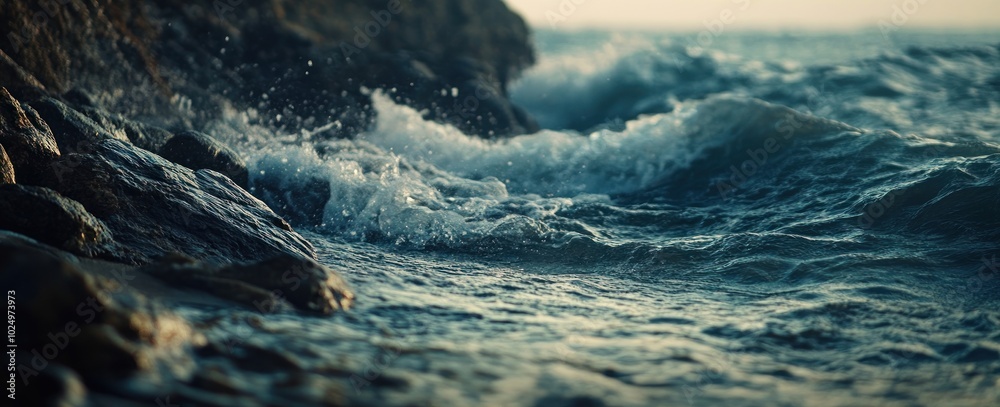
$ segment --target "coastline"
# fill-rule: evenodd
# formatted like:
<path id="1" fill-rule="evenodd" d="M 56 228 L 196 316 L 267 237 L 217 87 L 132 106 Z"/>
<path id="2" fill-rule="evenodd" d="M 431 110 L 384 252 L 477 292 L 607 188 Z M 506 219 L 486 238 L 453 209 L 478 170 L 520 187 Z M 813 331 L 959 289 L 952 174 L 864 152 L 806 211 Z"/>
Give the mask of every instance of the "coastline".
<path id="1" fill-rule="evenodd" d="M 309 222 L 293 207 L 270 208 L 253 194 L 301 194 L 267 185 L 251 186 L 244 158 L 201 128 L 228 108 L 257 109 L 259 123 L 292 133 L 323 127 L 315 136 L 328 139 L 351 138 L 376 120 L 368 89 L 397 89 L 396 100 L 425 111 L 426 117 L 490 139 L 538 130 L 532 118 L 506 98 L 508 83 L 535 60 L 526 24 L 499 0 L 442 0 L 418 7 L 409 0 L 286 3 L 278 0 L 216 2 L 215 7 L 184 5 L 174 0 L 159 0 L 143 5 L 96 0 L 52 3 L 45 7 L 15 1 L 0 19 L 0 32 L 11 33 L 0 46 L 0 167 L 3 183 L 0 187 L 0 263 L 3 285 L 11 294 L 14 369 L 10 388 L 18 402 L 82 404 L 135 403 L 152 393 L 205 402 L 232 385 L 223 376 L 199 380 L 195 368 L 206 354 L 235 359 L 225 345 L 205 338 L 206 326 L 194 326 L 171 311 L 179 306 L 246 309 L 261 313 L 286 312 L 322 317 L 349 308 L 355 297 L 338 273 L 316 262 L 313 248 L 286 220 Z M 262 351 L 276 364 L 289 357 L 279 350 Z M 327 196 L 309 205 L 321 211 Z"/>

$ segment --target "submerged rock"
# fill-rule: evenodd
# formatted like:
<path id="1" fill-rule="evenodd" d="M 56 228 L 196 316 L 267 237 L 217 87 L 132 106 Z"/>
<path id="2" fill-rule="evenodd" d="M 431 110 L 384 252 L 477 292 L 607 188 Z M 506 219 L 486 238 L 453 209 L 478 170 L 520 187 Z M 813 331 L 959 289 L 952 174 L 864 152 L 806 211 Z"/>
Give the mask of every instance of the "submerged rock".
<path id="1" fill-rule="evenodd" d="M 52 172 L 51 163 L 61 156 L 55 139 L 49 127 L 34 110 L 18 101 L 4 88 L 0 87 L 0 143 L 4 146 L 13 168 L 22 183 L 34 185 L 41 185 Z"/>
<path id="2" fill-rule="evenodd" d="M 249 176 L 245 162 L 237 154 L 224 144 L 203 133 L 192 131 L 186 131 L 175 135 L 166 142 L 158 151 L 159 155 L 164 158 L 193 170 L 210 169 L 227 176 L 244 189 L 248 189 Z"/>
<path id="3" fill-rule="evenodd" d="M 261 313 L 272 313 L 287 303 L 299 309 L 327 315 L 350 307 L 353 302 L 354 296 L 343 279 L 334 271 L 310 259 L 284 254 L 264 261 L 222 266 L 176 257 L 168 261 L 147 267 L 143 270 L 172 284 L 195 288 L 253 307 Z"/>
<path id="4" fill-rule="evenodd" d="M 66 198 L 47 188 L 8 184 L 0 185 L 0 228 L 23 234 L 45 243 L 79 255 L 93 257 L 108 253 L 111 248 L 111 239 L 105 225 L 99 220 L 91 215 L 80 203 Z"/>
<path id="5" fill-rule="evenodd" d="M 154 258 L 170 253 L 181 253 L 195 258 L 222 262 L 258 260 L 286 252 L 311 259 L 315 256 L 311 244 L 292 230 L 290 226 L 263 203 L 232 182 L 229 178 L 210 170 L 193 171 L 126 143 L 110 139 L 97 142 L 90 152 L 69 154 L 61 159 L 58 181 L 53 189 L 79 202 L 109 227 L 122 249 L 119 254 L 119 260 L 144 263 Z"/>
<path id="6" fill-rule="evenodd" d="M 16 183 L 16 179 L 14 169 L 12 164 L 2 144 L 0 144 L 0 184 L 12 184 Z"/>

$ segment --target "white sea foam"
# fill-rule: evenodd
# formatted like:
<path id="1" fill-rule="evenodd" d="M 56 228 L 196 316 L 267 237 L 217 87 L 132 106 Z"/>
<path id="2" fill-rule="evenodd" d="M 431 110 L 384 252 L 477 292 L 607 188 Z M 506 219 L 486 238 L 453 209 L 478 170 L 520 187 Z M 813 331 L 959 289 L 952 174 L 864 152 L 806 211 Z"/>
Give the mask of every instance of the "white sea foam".
<path id="1" fill-rule="evenodd" d="M 623 133 L 604 130 L 584 136 L 572 132 L 546 131 L 499 141 L 490 141 L 468 136 L 452 127 L 424 120 L 419 113 L 409 107 L 398 105 L 382 94 L 376 92 L 373 103 L 379 114 L 378 123 L 372 131 L 362 135 L 361 139 L 415 162 L 425 162 L 457 176 L 473 179 L 492 177 L 502 180 L 513 193 L 571 197 L 582 193 L 615 194 L 632 192 L 647 186 L 673 171 L 685 168 L 714 138 L 718 143 L 727 134 L 714 134 L 706 127 L 714 127 L 721 132 L 726 125 L 702 121 L 719 118 L 716 108 L 734 108 L 733 104 L 722 100 L 705 105 L 699 104 L 683 105 L 674 113 L 649 116 L 628 123 Z"/>
<path id="2" fill-rule="evenodd" d="M 420 112 L 392 101 L 380 91 L 373 92 L 373 103 L 379 117 L 372 129 L 353 140 L 314 142 L 308 134 L 282 136 L 250 123 L 249 112 L 230 112 L 224 123 L 216 123 L 213 134 L 245 147 L 254 184 L 277 185 L 292 202 L 305 194 L 301 190 L 316 187 L 307 180 L 327 180 L 331 191 L 321 227 L 350 239 L 374 238 L 391 240 L 401 244 L 460 246 L 491 238 L 529 241 L 567 235 L 551 222 L 560 210 L 582 202 L 610 202 L 610 196 L 640 191 L 687 167 L 707 149 L 728 143 L 750 128 L 767 133 L 787 110 L 755 100 L 724 97 L 681 104 L 671 113 L 648 116 L 630 121 L 621 132 L 603 130 L 585 136 L 571 131 L 546 131 L 494 142 L 463 134 L 454 127 L 423 119 Z"/>

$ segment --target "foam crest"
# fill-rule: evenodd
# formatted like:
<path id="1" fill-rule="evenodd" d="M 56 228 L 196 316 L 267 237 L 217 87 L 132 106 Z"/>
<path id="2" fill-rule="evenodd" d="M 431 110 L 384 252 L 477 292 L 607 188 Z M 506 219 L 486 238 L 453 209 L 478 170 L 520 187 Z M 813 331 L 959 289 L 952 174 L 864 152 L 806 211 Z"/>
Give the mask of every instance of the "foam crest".
<path id="1" fill-rule="evenodd" d="M 685 168 L 705 148 L 725 141 L 732 134 L 726 129 L 731 125 L 717 120 L 740 115 L 739 109 L 756 108 L 755 104 L 726 99 L 680 105 L 676 112 L 642 118 L 628 123 L 622 132 L 603 130 L 584 136 L 571 132 L 547 131 L 500 141 L 488 141 L 465 135 L 452 127 L 423 120 L 418 112 L 408 107 L 398 105 L 382 94 L 375 93 L 374 104 L 379 113 L 378 123 L 373 130 L 360 137 L 364 140 L 415 162 L 423 162 L 460 177 L 471 179 L 494 177 L 503 181 L 513 193 L 571 197 L 581 194 L 619 194 L 640 190 L 674 171 Z"/>

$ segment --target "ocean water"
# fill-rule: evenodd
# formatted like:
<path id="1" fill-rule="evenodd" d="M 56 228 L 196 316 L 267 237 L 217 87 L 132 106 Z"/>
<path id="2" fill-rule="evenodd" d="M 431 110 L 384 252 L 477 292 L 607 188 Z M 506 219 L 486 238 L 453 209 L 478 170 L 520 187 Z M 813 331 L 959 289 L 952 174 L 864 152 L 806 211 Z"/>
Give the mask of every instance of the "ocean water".
<path id="1" fill-rule="evenodd" d="M 354 140 L 323 141 L 313 133 L 283 134 L 253 123 L 254 111 L 231 111 L 209 131 L 236 144 L 251 164 L 253 183 L 281 184 L 286 196 L 261 198 L 290 212 L 322 182 L 332 190 L 320 220 L 297 226 L 317 247 L 321 260 L 342 272 L 359 295 L 354 310 L 331 318 L 198 308 L 183 308 L 184 316 L 203 325 L 232 358 L 279 354 L 289 367 L 281 372 L 221 364 L 240 394 L 278 405 L 318 402 L 383 405 L 598 406 L 686 405 L 811 406 L 982 406 L 1000 403 L 1000 206 L 1000 34 L 900 32 L 887 39 L 877 32 L 829 34 L 727 33 L 701 46 L 696 33 L 539 31 L 536 36 L 541 61 L 513 85 L 510 97 L 537 117 L 546 130 L 497 142 L 485 141 L 431 121 L 396 101 L 392 90 L 372 89 L 377 124 Z"/>

